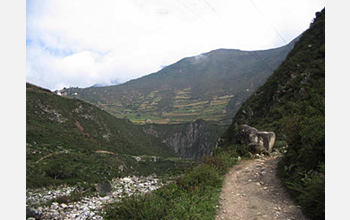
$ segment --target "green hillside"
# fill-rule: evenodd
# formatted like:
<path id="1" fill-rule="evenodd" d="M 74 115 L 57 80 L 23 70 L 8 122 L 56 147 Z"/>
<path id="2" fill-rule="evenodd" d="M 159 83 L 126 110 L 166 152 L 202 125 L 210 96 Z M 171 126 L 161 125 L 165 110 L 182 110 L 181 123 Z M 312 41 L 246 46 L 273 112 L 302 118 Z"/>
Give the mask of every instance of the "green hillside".
<path id="1" fill-rule="evenodd" d="M 112 178 L 129 175 L 139 175 L 162 174 L 174 171 L 176 164 L 170 157 L 177 157 L 176 153 L 156 138 L 146 134 L 137 126 L 128 120 L 118 119 L 92 105 L 80 100 L 61 97 L 49 91 L 27 83 L 26 96 L 26 155 L 27 187 L 35 187 L 47 185 L 72 184 L 79 182 L 86 182 L 93 183 Z M 137 162 L 134 156 L 139 156 L 142 160 Z M 155 158 L 157 162 L 152 162 Z"/>
<path id="2" fill-rule="evenodd" d="M 245 51 L 229 49 L 220 49 L 192 57 L 185 58 L 155 73 L 128 82 L 120 85 L 105 87 L 92 87 L 83 89 L 75 88 L 64 89 L 59 91 L 64 95 L 84 100 L 96 105 L 117 117 L 122 118 L 126 117 L 135 123 L 143 124 L 147 122 L 162 124 L 170 124 L 195 121 L 197 119 L 202 119 L 228 125 L 241 104 L 255 89 L 265 81 L 280 64 L 294 45 L 294 41 L 286 46 L 274 49 L 259 51 Z"/>
<path id="3" fill-rule="evenodd" d="M 237 127 L 243 124 L 247 124 L 261 130 L 273 130 L 277 136 L 276 146 L 288 145 L 286 151 L 279 165 L 280 177 L 301 205 L 305 212 L 313 219 L 324 219 L 325 209 L 325 190 L 324 186 L 325 180 L 325 8 L 320 12 L 316 13 L 316 17 L 310 27 L 301 37 L 285 60 L 260 88 L 243 104 L 235 116 L 231 125 L 220 139 L 220 146 L 224 148 L 237 148 L 234 135 Z"/>

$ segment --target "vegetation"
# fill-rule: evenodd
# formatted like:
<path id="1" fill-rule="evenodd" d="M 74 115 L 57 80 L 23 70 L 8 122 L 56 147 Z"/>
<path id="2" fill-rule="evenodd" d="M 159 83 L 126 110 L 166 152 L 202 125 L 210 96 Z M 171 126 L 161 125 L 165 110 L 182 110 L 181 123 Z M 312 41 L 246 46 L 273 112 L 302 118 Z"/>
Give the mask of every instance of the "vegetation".
<path id="1" fill-rule="evenodd" d="M 275 132 L 277 137 L 277 143 L 287 143 L 287 150 L 279 164 L 279 175 L 285 184 L 301 205 L 305 213 L 312 219 L 324 219 L 325 211 L 324 201 L 325 167 L 325 8 L 320 12 L 316 13 L 316 17 L 310 27 L 300 38 L 283 63 L 253 95 L 247 99 L 235 116 L 232 124 L 222 136 L 221 147 L 226 148 L 234 144 L 234 133 L 237 125 L 246 124 L 253 126 L 260 130 L 271 130 Z"/>
<path id="2" fill-rule="evenodd" d="M 224 125 L 228 125 L 241 104 L 255 89 L 265 81 L 285 58 L 295 41 L 288 45 L 275 49 L 260 51 L 246 51 L 222 49 L 213 51 L 194 57 L 185 58 L 157 72 L 123 84 L 109 87 L 92 87 L 83 89 L 73 88 L 62 90 L 62 94 L 87 101 L 107 111 L 118 118 L 127 118 L 135 123 L 142 124 L 149 122 L 160 124 L 175 124 L 194 121 L 199 118 Z"/>
<path id="3" fill-rule="evenodd" d="M 107 219 L 215 219 L 217 208 L 219 204 L 220 194 L 225 174 L 229 168 L 236 164 L 238 154 L 234 149 L 228 150 L 217 149 L 213 156 L 208 156 L 204 159 L 203 163 L 189 171 L 185 174 L 179 177 L 176 181 L 165 186 L 152 193 L 141 195 L 135 195 L 125 198 L 120 202 L 106 206 L 106 213 L 104 217 Z"/>
<path id="4" fill-rule="evenodd" d="M 141 175 L 146 176 L 154 173 L 160 175 L 176 172 L 192 164 L 191 161 L 177 159 L 177 154 L 160 141 L 152 136 L 146 134 L 137 126 L 127 120 L 118 119 L 92 105 L 79 100 L 61 97 L 49 91 L 27 83 L 26 136 L 26 180 L 27 188 L 54 185 L 67 184 L 71 185 L 85 182 L 93 184 L 116 177 L 132 175 Z M 150 156 L 157 156 L 157 161 L 144 159 L 140 161 L 135 160 L 135 156 L 146 158 Z"/>

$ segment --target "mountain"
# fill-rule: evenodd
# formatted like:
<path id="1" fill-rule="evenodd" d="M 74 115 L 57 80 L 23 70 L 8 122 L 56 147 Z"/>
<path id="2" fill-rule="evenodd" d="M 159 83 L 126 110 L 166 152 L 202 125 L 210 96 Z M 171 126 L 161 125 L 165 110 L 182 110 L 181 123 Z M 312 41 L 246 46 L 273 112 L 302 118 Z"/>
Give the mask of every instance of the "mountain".
<path id="1" fill-rule="evenodd" d="M 143 132 L 140 128 L 128 120 L 118 119 L 106 112 L 81 100 L 63 97 L 37 86 L 27 83 L 26 88 L 26 144 L 27 187 L 36 187 L 48 185 L 69 184 L 75 184 L 79 182 L 95 183 L 107 179 L 130 175 L 138 175 L 163 174 L 176 170 L 176 163 L 182 164 L 174 150 L 156 138 Z"/>
<path id="2" fill-rule="evenodd" d="M 285 146 L 286 150 L 279 164 L 279 176 L 300 204 L 307 215 L 312 219 L 325 219 L 325 213 L 325 141 L 325 8 L 321 12 L 317 12 L 314 20 L 308 30 L 304 32 L 286 59 L 257 91 L 247 99 L 234 117 L 231 125 L 219 139 L 218 147 L 239 150 L 241 146 L 236 137 L 237 129 L 240 125 L 247 124 L 261 130 L 274 131 L 276 135 L 276 147 Z"/>
<path id="3" fill-rule="evenodd" d="M 65 89 L 60 91 L 63 95 L 84 100 L 97 106 L 120 118 L 127 118 L 136 123 L 142 124 L 146 123 L 171 124 L 186 122 L 192 122 L 198 119 L 202 119 L 228 125 L 241 104 L 256 88 L 264 82 L 281 63 L 292 48 L 297 39 L 287 45 L 279 48 L 259 51 L 245 51 L 230 49 L 219 49 L 192 57 L 185 58 L 155 73 L 119 85 L 106 87 L 95 87 L 82 89 L 78 88 Z"/>

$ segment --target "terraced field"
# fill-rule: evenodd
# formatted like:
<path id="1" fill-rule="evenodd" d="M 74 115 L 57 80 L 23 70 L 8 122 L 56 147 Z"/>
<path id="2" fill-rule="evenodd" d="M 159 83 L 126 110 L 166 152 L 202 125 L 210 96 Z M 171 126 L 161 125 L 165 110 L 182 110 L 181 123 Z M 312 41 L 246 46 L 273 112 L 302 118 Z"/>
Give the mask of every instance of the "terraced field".
<path id="1" fill-rule="evenodd" d="M 126 117 L 134 123 L 139 124 L 151 123 L 162 124 L 175 124 L 184 122 L 193 121 L 200 118 L 201 119 L 209 121 L 220 121 L 224 119 L 226 113 L 226 109 L 229 102 L 235 95 L 226 95 L 217 97 L 217 96 L 207 100 L 196 99 L 191 96 L 191 88 L 185 88 L 187 89 L 178 90 L 172 98 L 172 105 L 165 111 L 159 111 L 159 102 L 163 100 L 162 95 L 156 90 L 152 92 L 144 98 L 141 97 L 139 100 L 135 100 L 131 108 L 125 108 L 121 102 L 116 102 L 112 104 L 100 104 L 100 107 L 107 110 L 118 118 L 122 118 Z"/>
<path id="2" fill-rule="evenodd" d="M 288 45 L 278 48 L 261 51 L 245 51 L 230 49 L 219 49 L 200 55 L 204 58 L 199 61 L 194 57 L 187 57 L 156 72 L 120 85 L 105 87 L 92 87 L 83 89 L 75 88 L 64 89 L 59 92 L 67 96 L 84 100 L 101 108 L 119 118 L 127 118 L 137 124 L 153 123 L 162 124 L 176 124 L 184 122 L 192 122 L 198 119 L 213 121 L 222 125 L 229 125 L 232 118 L 246 98 L 250 96 L 273 72 L 280 64 L 293 46 L 294 41 Z"/>

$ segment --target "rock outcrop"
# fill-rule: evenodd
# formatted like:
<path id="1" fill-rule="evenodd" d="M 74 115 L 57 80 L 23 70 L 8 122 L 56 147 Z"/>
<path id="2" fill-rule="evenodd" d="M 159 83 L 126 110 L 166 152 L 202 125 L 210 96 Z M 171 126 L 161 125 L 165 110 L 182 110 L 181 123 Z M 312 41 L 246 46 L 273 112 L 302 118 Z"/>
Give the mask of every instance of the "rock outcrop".
<path id="1" fill-rule="evenodd" d="M 219 136 L 223 129 L 222 127 L 217 125 L 211 124 L 203 120 L 197 120 L 191 123 L 167 125 L 149 124 L 142 126 L 143 131 L 148 134 L 150 134 L 161 139 L 165 143 L 172 148 L 183 158 L 198 160 L 202 159 L 203 155 L 210 155 L 216 142 L 217 137 Z"/>
<path id="2" fill-rule="evenodd" d="M 246 146 L 248 151 L 253 154 L 261 154 L 261 153 L 270 155 L 269 154 L 272 152 L 274 145 L 276 137 L 275 133 L 271 131 L 270 132 L 264 131 L 259 131 L 255 128 L 245 124 L 245 125 L 236 126 L 236 127 L 233 132 L 230 142 L 234 145 L 238 144 L 239 145 L 244 145 Z M 220 138 L 217 141 L 216 147 L 222 147 L 225 141 L 224 139 Z"/>
<path id="3" fill-rule="evenodd" d="M 111 193 L 112 189 L 112 188 L 111 184 L 107 181 L 104 181 L 100 183 L 96 186 L 96 190 L 99 192 L 109 195 Z"/>
<path id="4" fill-rule="evenodd" d="M 274 132 L 259 131 L 255 128 L 247 125 L 242 125 L 238 127 L 238 128 L 236 140 L 237 140 L 238 144 L 243 144 L 247 145 L 248 149 L 251 153 L 271 153 L 275 142 L 276 136 Z"/>

